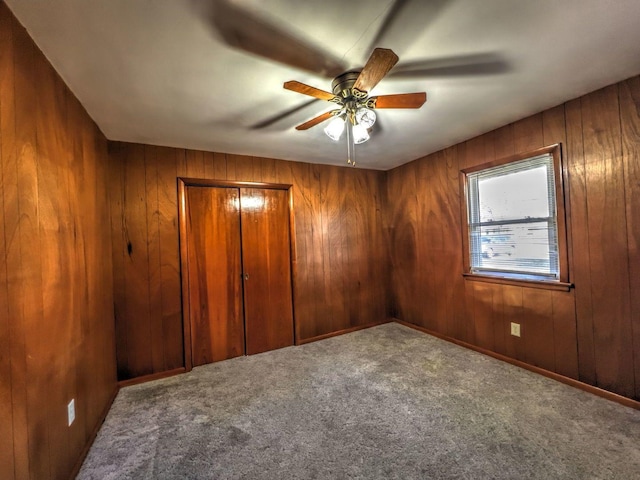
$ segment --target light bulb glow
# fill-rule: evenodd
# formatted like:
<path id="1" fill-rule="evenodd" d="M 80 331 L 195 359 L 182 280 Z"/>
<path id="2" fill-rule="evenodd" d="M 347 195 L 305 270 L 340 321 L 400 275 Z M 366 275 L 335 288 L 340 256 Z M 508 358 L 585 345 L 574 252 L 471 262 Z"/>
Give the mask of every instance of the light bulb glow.
<path id="1" fill-rule="evenodd" d="M 353 135 L 353 140 L 354 144 L 360 144 L 366 142 L 370 137 L 366 127 L 360 124 L 355 124 L 352 129 Z"/>
<path id="2" fill-rule="evenodd" d="M 355 117 L 357 124 L 361 125 L 368 129 L 372 127 L 376 120 L 376 115 L 374 111 L 367 108 L 363 107 L 356 110 Z"/>
<path id="3" fill-rule="evenodd" d="M 338 141 L 344 130 L 345 126 L 345 121 L 340 117 L 336 117 L 331 120 L 324 130 L 327 136 L 333 140 Z"/>

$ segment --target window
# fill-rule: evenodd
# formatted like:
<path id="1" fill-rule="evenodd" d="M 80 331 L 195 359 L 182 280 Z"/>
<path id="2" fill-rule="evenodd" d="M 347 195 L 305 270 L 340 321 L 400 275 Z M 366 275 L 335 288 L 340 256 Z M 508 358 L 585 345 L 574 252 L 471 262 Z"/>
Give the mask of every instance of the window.
<path id="1" fill-rule="evenodd" d="M 464 218 L 466 222 L 466 245 L 468 252 L 464 271 L 469 276 L 507 280 L 564 284 L 568 281 L 566 254 L 566 236 L 560 146 L 555 145 L 537 151 L 501 160 L 461 171 L 461 177 L 466 195 Z"/>

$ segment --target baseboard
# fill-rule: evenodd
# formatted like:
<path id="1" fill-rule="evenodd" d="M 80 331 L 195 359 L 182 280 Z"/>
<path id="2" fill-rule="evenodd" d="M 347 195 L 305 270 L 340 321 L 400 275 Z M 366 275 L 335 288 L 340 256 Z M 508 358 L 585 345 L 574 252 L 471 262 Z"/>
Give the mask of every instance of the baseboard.
<path id="1" fill-rule="evenodd" d="M 121 381 L 118 382 L 118 387 L 121 388 L 151 381 L 166 378 L 187 372 L 183 366 L 178 368 L 161 372 L 150 374 Z"/>
<path id="2" fill-rule="evenodd" d="M 640 410 L 640 402 L 635 400 L 594 386 L 580 381 L 524 362 L 468 343 L 402 320 L 394 319 L 395 322 L 408 327 L 469 349 L 492 357 L 563 383 L 634 409 Z"/>
<path id="3" fill-rule="evenodd" d="M 297 345 L 301 345 L 337 336 L 342 335 L 356 331 L 369 328 L 388 323 L 395 321 L 396 320 L 392 318 L 390 318 L 382 321 L 374 322 L 337 331 L 304 339 L 300 339 Z"/>
<path id="4" fill-rule="evenodd" d="M 98 421 L 92 430 L 91 433 L 87 439 L 83 448 L 73 468 L 68 480 L 72 480 L 76 478 L 85 459 L 99 431 L 102 426 L 111 407 L 119 391 L 119 387 L 116 386 L 99 417 Z"/>

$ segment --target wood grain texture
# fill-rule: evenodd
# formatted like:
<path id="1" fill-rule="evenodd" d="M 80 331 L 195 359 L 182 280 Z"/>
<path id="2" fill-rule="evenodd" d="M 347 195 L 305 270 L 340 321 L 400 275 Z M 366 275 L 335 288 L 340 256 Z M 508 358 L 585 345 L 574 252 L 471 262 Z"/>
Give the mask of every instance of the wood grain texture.
<path id="1" fill-rule="evenodd" d="M 592 385 L 596 385 L 595 346 L 594 341 L 590 259 L 589 222 L 587 207 L 587 178 L 584 157 L 582 111 L 580 98 L 569 102 L 565 105 L 567 132 L 567 143 L 566 154 L 568 162 L 568 172 L 571 183 L 571 188 L 569 194 L 571 209 L 571 225 L 572 235 L 570 264 L 574 275 L 572 281 L 575 285 L 575 292 L 576 326 L 579 372 L 579 379 Z"/>
<path id="2" fill-rule="evenodd" d="M 362 189 L 356 200 L 359 204 L 365 198 L 374 198 L 375 204 L 368 202 L 369 208 L 363 219 L 367 233 L 363 247 L 367 252 L 363 258 L 373 263 L 372 269 L 373 275 L 358 279 L 359 283 L 368 284 L 373 293 L 369 293 L 367 308 L 368 318 L 383 318 L 375 321 L 389 321 L 391 310 L 390 298 L 391 286 L 391 257 L 388 249 L 389 245 L 387 240 L 384 208 L 387 203 L 387 177 L 386 172 L 379 172 L 369 171 L 366 175 L 366 184 L 362 185 Z M 367 325 L 367 318 L 362 318 L 358 324 Z"/>
<path id="3" fill-rule="evenodd" d="M 361 226 L 358 220 L 360 214 L 354 201 L 358 184 L 360 179 L 355 169 L 345 170 L 341 178 L 340 189 L 344 194 L 341 199 L 342 225 L 342 242 L 344 253 L 343 259 L 344 271 L 344 308 L 348 318 L 356 318 L 361 305 L 360 301 L 364 297 L 359 295 L 360 287 L 358 280 L 360 275 L 359 268 L 363 263 L 361 257 L 364 253 L 359 247 L 363 244 Z M 344 228 L 345 225 L 351 225 L 351 228 Z M 354 302 L 348 299 L 355 299 Z"/>
<path id="4" fill-rule="evenodd" d="M 341 170 L 337 167 L 328 167 L 320 172 L 320 198 L 321 212 L 323 224 L 322 229 L 323 245 L 325 246 L 323 258 L 324 272 L 324 283 L 323 288 L 326 292 L 327 312 L 327 320 L 330 324 L 332 330 L 337 330 L 339 325 L 345 325 L 348 315 L 344 307 L 346 299 L 345 292 L 345 282 L 344 257 L 346 253 L 346 246 L 343 241 L 344 237 L 342 229 L 342 209 L 345 192 L 340 186 L 339 174 Z"/>
<path id="5" fill-rule="evenodd" d="M 158 220 L 160 251 L 161 299 L 162 305 L 161 310 L 163 334 L 163 351 L 164 363 L 163 370 L 173 370 L 184 365 L 184 358 L 183 343 L 174 340 L 182 338 L 182 319 L 180 285 L 180 265 L 175 253 L 178 249 L 178 235 L 176 230 L 178 210 L 177 206 L 176 187 L 177 163 L 176 150 L 168 148 L 163 148 L 158 151 Z M 213 176 L 218 168 L 218 159 L 214 158 Z"/>
<path id="6" fill-rule="evenodd" d="M 392 296 L 395 315 L 401 319 L 487 350 L 632 398 L 638 398 L 638 359 L 640 355 L 638 300 L 631 293 L 639 288 L 637 202 L 639 124 L 639 81 L 636 77 L 629 80 L 537 114 L 387 172 L 387 220 L 392 266 Z M 449 208 L 457 208 L 464 200 L 463 190 L 456 177 L 458 170 L 556 143 L 562 144 L 563 152 L 568 257 L 562 267 L 575 287 L 569 291 L 550 291 L 523 286 L 461 281 L 465 248 L 460 230 L 460 214 L 449 213 Z M 522 337 L 510 336 L 510 322 L 521 324 Z M 416 284 L 424 286 L 424 290 L 416 292 Z M 451 251 L 450 262 L 443 261 Z"/>
<path id="7" fill-rule="evenodd" d="M 458 266 L 462 264 L 463 253 L 459 243 L 463 233 L 461 228 L 460 217 L 460 197 L 458 192 L 459 184 L 459 149 L 454 146 L 444 151 L 443 159 L 446 177 L 446 182 L 443 186 L 442 199 L 443 203 L 446 207 L 446 217 L 448 221 L 442 224 L 443 241 L 446 246 L 447 254 L 446 263 L 443 267 L 441 282 L 450 282 L 451 288 L 444 291 L 443 300 L 446 306 L 445 328 L 451 336 L 466 338 L 465 330 L 466 315 L 464 302 L 459 301 L 464 298 L 465 282 L 462 276 L 456 275 Z"/>
<path id="8" fill-rule="evenodd" d="M 525 318 L 524 305 L 523 301 L 525 296 L 528 291 L 519 286 L 505 285 L 503 288 L 503 300 L 504 298 L 503 312 L 505 323 L 508 322 L 505 327 L 509 333 L 506 337 L 505 342 L 505 354 L 510 357 L 518 360 L 525 361 L 526 357 L 525 349 L 526 345 L 525 341 L 526 337 L 519 337 L 510 335 L 510 322 L 520 323 Z M 526 334 L 526 326 L 521 326 L 521 333 L 523 330 Z"/>
<path id="9" fill-rule="evenodd" d="M 127 253 L 127 246 L 124 210 L 125 199 L 124 192 L 125 179 L 124 174 L 124 152 L 120 144 L 110 144 L 109 153 L 112 158 L 109 165 L 109 192 L 111 231 L 113 278 L 114 316 L 116 338 L 117 364 L 117 372 L 119 378 L 127 374 L 128 365 L 127 332 L 127 324 L 119 320 L 126 310 L 126 305 L 124 301 L 126 288 L 126 278 L 124 268 L 125 257 Z"/>
<path id="10" fill-rule="evenodd" d="M 204 152 L 195 150 L 185 150 L 186 166 L 186 176 L 193 178 L 205 178 L 206 173 L 205 170 Z M 140 147 L 145 148 L 145 145 Z"/>
<path id="11" fill-rule="evenodd" d="M 388 297 L 389 261 L 382 217 L 382 187 L 386 174 L 381 172 L 325 166 L 222 153 L 192 152 L 184 149 L 162 148 L 123 143 L 111 143 L 110 188 L 115 193 L 111 198 L 115 305 L 118 336 L 118 370 L 120 379 L 125 380 L 146 373 L 153 374 L 183 366 L 182 312 L 180 290 L 178 232 L 178 177 L 188 178 L 189 174 L 211 176 L 210 180 L 260 182 L 272 179 L 279 183 L 292 185 L 294 219 L 293 250 L 294 287 L 293 296 L 296 342 L 379 321 L 388 315 Z M 148 312 L 157 310 L 158 296 L 146 293 L 157 281 L 152 275 L 159 268 L 152 262 L 160 263 L 164 367 L 154 366 Z M 141 245 L 148 245 L 154 252 L 139 269 L 117 268 L 117 262 L 131 262 L 127 246 L 133 230 Z M 151 300 L 129 299 L 133 291 Z M 153 164 L 147 149 L 155 149 Z M 154 177 L 157 182 L 157 189 L 150 185 Z"/>
<path id="12" fill-rule="evenodd" d="M 115 351 L 115 334 L 113 326 L 113 285 L 109 203 L 107 199 L 107 141 L 5 5 L 0 1 L 0 207 L 3 215 L 0 230 L 0 362 L 0 478 L 68 478 L 80 462 L 95 429 L 100 424 L 116 390 Z M 71 426 L 67 426 L 67 403 L 75 398 L 76 420 Z"/>
<path id="13" fill-rule="evenodd" d="M 183 241 L 187 243 L 188 269 L 189 288 L 184 300 L 190 305 L 188 322 L 191 326 L 191 354 L 193 367 L 245 354 L 241 273 L 242 275 L 239 199 L 238 189 L 189 186 L 186 190 L 187 212 L 187 227 Z"/>
<path id="14" fill-rule="evenodd" d="M 322 100 L 326 100 L 328 101 L 334 98 L 334 95 L 331 93 L 308 85 L 297 81 L 288 81 L 283 84 L 283 88 L 299 93 L 317 98 Z"/>
<path id="15" fill-rule="evenodd" d="M 158 147 L 145 147 L 145 195 L 147 200 L 146 219 L 147 229 L 147 244 L 149 276 L 149 338 L 151 349 L 151 359 L 154 371 L 164 369 L 164 365 L 162 307 L 160 245 L 159 227 L 158 188 Z"/>
<path id="16" fill-rule="evenodd" d="M 622 147 L 625 181 L 625 198 L 628 244 L 629 266 L 629 272 L 631 299 L 632 338 L 634 351 L 635 393 L 636 398 L 640 398 L 640 295 L 637 294 L 640 290 L 640 77 L 636 77 L 623 82 L 620 86 L 620 107 L 622 131 Z"/>
<path id="17" fill-rule="evenodd" d="M 582 117 L 587 189 L 587 207 L 589 222 L 588 236 L 590 244 L 589 259 L 592 276 L 591 281 L 593 320 L 597 385 L 609 390 L 617 389 L 617 393 L 627 396 L 634 395 L 634 382 L 633 371 L 629 366 L 633 365 L 632 338 L 630 307 L 628 240 L 626 222 L 624 171 L 622 160 L 618 95 L 618 84 L 598 91 L 582 98 Z"/>
<path id="18" fill-rule="evenodd" d="M 203 152 L 204 170 L 204 174 L 205 178 L 212 178 L 215 173 L 215 157 L 213 152 Z"/>
<path id="19" fill-rule="evenodd" d="M 325 236 L 323 232 L 324 219 L 322 213 L 320 183 L 320 169 L 314 165 L 292 164 L 289 170 L 293 184 L 294 200 L 294 210 L 296 214 L 295 232 L 296 236 L 296 260 L 298 288 L 294 289 L 294 311 L 298 322 L 296 330 L 298 336 L 297 340 L 314 337 L 319 334 L 319 330 L 325 329 L 332 330 L 331 326 L 323 325 L 322 315 L 327 301 L 328 292 L 325 288 L 325 275 L 329 275 L 329 269 L 325 269 Z"/>
<path id="20" fill-rule="evenodd" d="M 249 181 L 260 182 L 259 172 L 254 169 L 254 157 L 245 155 L 238 155 L 228 154 L 228 162 L 234 165 L 234 170 L 235 174 L 232 179 L 230 176 L 227 180 L 236 180 L 241 181 L 244 179 L 252 179 Z"/>
<path id="21" fill-rule="evenodd" d="M 323 113 L 303 123 L 296 126 L 296 130 L 306 130 L 315 126 L 333 117 L 336 110 L 332 110 Z"/>
<path id="22" fill-rule="evenodd" d="M 579 379 L 578 362 L 578 342 L 575 307 L 575 289 L 568 292 L 552 292 L 553 333 L 555 350 L 555 372 L 574 379 Z M 567 147 L 566 109 L 563 104 L 542 113 L 543 123 L 543 145 L 560 144 L 564 155 L 562 178 L 564 189 L 565 205 L 566 232 L 560 232 L 559 237 L 566 236 L 567 240 L 567 257 L 561 260 L 561 271 L 568 270 L 568 279 L 575 279 L 574 265 L 572 261 L 574 244 L 571 217 L 571 186 L 569 174 Z"/>
<path id="23" fill-rule="evenodd" d="M 552 309 L 552 297 L 550 291 L 533 289 L 524 289 L 522 299 L 523 316 L 521 318 L 521 328 L 524 347 L 525 362 L 550 370 L 555 371 L 554 335 Z M 537 114 L 514 124 L 514 148 L 516 152 L 523 152 L 532 151 L 544 147 L 544 114 Z"/>
<path id="24" fill-rule="evenodd" d="M 576 324 L 575 299 L 574 290 L 568 292 L 561 292 L 555 291 L 551 293 L 552 297 L 553 332 L 555 359 L 555 371 L 560 374 L 570 378 L 579 379 L 578 356 L 578 343 Z"/>
<path id="25" fill-rule="evenodd" d="M 435 219 L 437 207 L 434 195 L 433 162 L 429 162 L 424 159 L 417 161 L 416 176 L 416 185 L 419 186 L 416 191 L 417 218 L 421 219 L 415 233 L 418 246 L 416 254 L 416 263 L 414 275 L 418 286 L 419 295 L 417 299 L 418 306 L 424 313 L 424 322 L 431 328 L 437 328 L 436 324 L 438 316 L 437 309 L 437 296 L 435 290 L 435 275 L 435 262 L 438 256 L 433 251 L 442 249 L 440 243 L 439 222 Z M 427 243 L 428 248 L 419 248 Z"/>
<path id="26" fill-rule="evenodd" d="M 225 181 L 189 180 L 180 179 L 179 183 L 181 258 L 185 315 L 185 350 L 187 354 L 186 368 L 231 358 L 244 354 L 253 354 L 293 345 L 294 339 L 291 254 L 295 252 L 290 240 L 293 229 L 291 218 L 291 193 L 287 185 L 257 183 L 255 189 L 243 183 Z M 253 157 L 247 157 L 247 166 L 255 163 Z M 254 175 L 260 175 L 260 169 L 253 168 Z"/>
<path id="27" fill-rule="evenodd" d="M 304 234 L 309 229 L 313 229 L 312 220 L 310 213 L 312 209 L 312 201 L 310 189 L 310 164 L 295 163 L 290 166 L 289 170 L 294 191 L 294 207 L 298 215 L 298 220 L 295 225 L 295 234 L 298 240 L 296 244 L 296 254 L 294 259 L 297 270 L 296 282 L 298 287 L 294 291 L 294 298 L 295 310 L 297 318 L 303 320 L 304 325 L 314 325 L 309 321 L 315 317 L 314 304 L 314 285 L 310 285 L 313 281 L 316 266 L 310 256 L 314 251 L 314 238 Z M 314 334 L 314 332 L 307 332 L 299 328 L 296 334 L 305 336 Z"/>
<path id="28" fill-rule="evenodd" d="M 41 397 L 47 388 L 45 359 L 47 351 L 44 345 L 46 332 L 41 328 L 43 321 L 42 261 L 41 253 L 44 249 L 39 236 L 38 186 L 36 120 L 35 115 L 37 110 L 36 93 L 35 46 L 22 28 L 14 28 L 15 50 L 14 66 L 15 88 L 15 114 L 18 193 L 21 264 L 19 283 L 21 287 L 17 299 L 20 302 L 25 330 L 30 333 L 25 336 L 27 388 L 26 395 L 26 406 L 28 414 L 28 454 L 30 475 L 36 478 L 46 478 L 50 473 L 49 442 L 49 428 L 44 410 L 40 408 Z M 38 348 L 45 348 L 44 355 L 39 355 Z"/>
<path id="29" fill-rule="evenodd" d="M 136 376 L 153 373 L 153 367 L 151 341 L 151 318 L 149 294 L 150 285 L 149 274 L 147 209 L 152 207 L 147 204 L 145 176 L 145 154 L 143 146 L 137 146 L 127 153 L 124 162 L 124 175 L 126 180 L 124 191 L 124 205 L 125 213 L 124 230 L 126 254 L 124 258 L 124 272 L 126 280 L 126 288 L 124 292 L 124 299 L 127 309 L 133 313 L 138 320 L 136 329 L 132 325 L 128 325 L 127 332 L 127 341 L 148 344 L 149 348 L 133 351 L 129 350 L 128 367 L 131 375 Z M 138 222 L 128 221 L 128 217 L 138 217 L 142 220 Z M 141 169 L 137 163 L 141 163 Z"/>
<path id="30" fill-rule="evenodd" d="M 375 48 L 357 79 L 353 87 L 361 91 L 368 92 L 372 90 L 386 75 L 398 61 L 398 56 L 392 50 L 383 48 Z"/>
<path id="31" fill-rule="evenodd" d="M 389 234 L 389 249 L 394 251 L 391 257 L 391 271 L 392 285 L 396 286 L 393 291 L 393 297 L 392 312 L 395 317 L 407 319 L 411 322 L 419 322 L 420 309 L 415 300 L 419 298 L 417 276 L 417 241 L 416 234 L 417 213 L 416 188 L 416 163 L 412 162 L 402 171 L 390 171 L 388 178 L 388 196 L 391 203 L 386 215 Z"/>
<path id="32" fill-rule="evenodd" d="M 219 180 L 227 179 L 227 159 L 225 153 L 214 153 L 214 166 L 213 173 L 211 178 L 216 179 L 221 179 Z"/>
<path id="33" fill-rule="evenodd" d="M 240 188 L 240 202 L 242 257 L 244 280 L 244 300 L 246 347 L 247 354 L 254 354 L 293 345 L 294 341 L 293 311 L 291 273 L 289 213 L 289 194 L 286 190 L 251 188 Z"/>
<path id="34" fill-rule="evenodd" d="M 375 108 L 403 108 L 416 109 L 421 107 L 426 101 L 427 97 L 425 92 L 419 92 L 415 93 L 411 93 L 388 95 L 384 95 L 375 97 Z"/>
<path id="35" fill-rule="evenodd" d="M 44 58 L 34 57 L 35 77 L 43 81 L 37 91 L 35 117 L 37 145 L 37 208 L 40 246 L 47 245 L 39 249 L 43 318 L 38 330 L 42 336 L 33 348 L 42 360 L 43 381 L 37 396 L 48 396 L 59 409 L 51 409 L 44 415 L 49 444 L 49 470 L 52 477 L 56 479 L 72 469 L 74 459 L 69 456 L 69 431 L 64 416 L 64 406 L 68 401 L 72 379 L 63 374 L 72 368 L 71 351 L 60 352 L 56 346 L 74 344 L 75 323 L 55 323 L 43 321 L 47 319 L 59 319 L 67 315 L 73 318 L 78 305 L 74 297 L 82 298 L 77 289 L 81 290 L 86 281 L 84 272 L 76 269 L 76 246 L 74 244 L 72 211 L 74 199 L 82 197 L 86 191 L 80 186 L 70 193 L 68 172 L 73 169 L 79 181 L 84 183 L 85 175 L 81 162 L 71 162 L 74 145 L 66 136 L 66 130 L 59 131 L 55 124 L 55 120 L 69 123 L 63 86 Z M 81 246 L 84 242 L 83 230 L 74 238 Z M 61 389 L 50 389 L 52 384 L 61 385 Z M 78 274 L 77 282 L 73 282 L 75 274 Z M 65 248 L 69 244 L 73 248 Z"/>
<path id="36" fill-rule="evenodd" d="M 0 321 L 0 365 L 3 380 L 0 385 L 0 477 L 10 479 L 20 475 L 24 478 L 28 478 L 28 460 L 26 456 L 26 447 L 28 440 L 26 410 L 24 406 L 26 390 L 26 359 L 24 351 L 24 326 L 20 316 L 19 306 L 12 298 L 17 292 L 16 284 L 10 285 L 12 272 L 20 272 L 19 210 L 17 200 L 17 180 L 14 97 L 13 25 L 14 21 L 5 4 L 0 2 L 0 166 L 2 191 L 1 204 L 3 215 L 0 254 L 0 317 L 4 317 Z"/>

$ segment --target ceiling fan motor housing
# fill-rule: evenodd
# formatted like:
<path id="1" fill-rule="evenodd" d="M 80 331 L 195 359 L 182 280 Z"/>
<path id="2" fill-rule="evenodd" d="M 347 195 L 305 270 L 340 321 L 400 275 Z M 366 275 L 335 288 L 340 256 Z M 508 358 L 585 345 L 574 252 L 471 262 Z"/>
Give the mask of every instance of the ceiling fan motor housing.
<path id="1" fill-rule="evenodd" d="M 367 92 L 362 92 L 358 90 L 354 90 L 353 87 L 360 74 L 360 70 L 346 72 L 336 77 L 332 82 L 332 90 L 333 94 L 347 102 L 351 100 L 361 100 L 367 96 Z"/>

